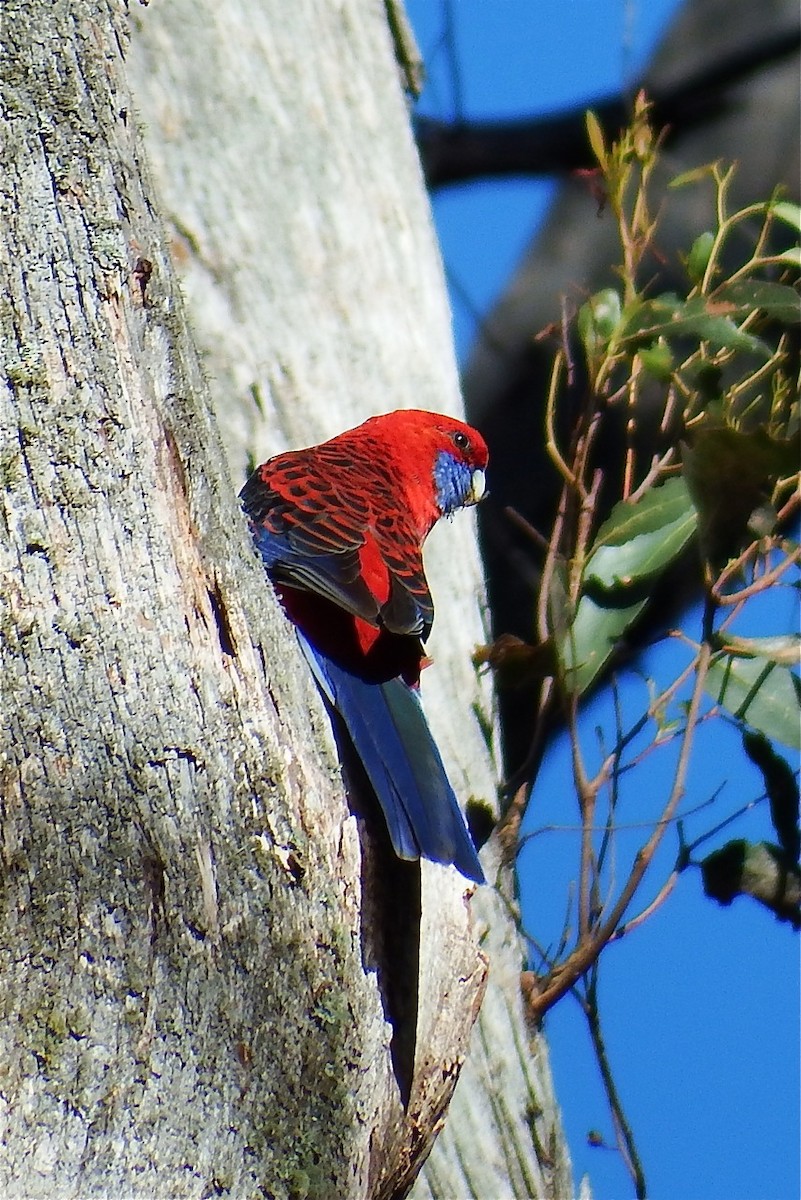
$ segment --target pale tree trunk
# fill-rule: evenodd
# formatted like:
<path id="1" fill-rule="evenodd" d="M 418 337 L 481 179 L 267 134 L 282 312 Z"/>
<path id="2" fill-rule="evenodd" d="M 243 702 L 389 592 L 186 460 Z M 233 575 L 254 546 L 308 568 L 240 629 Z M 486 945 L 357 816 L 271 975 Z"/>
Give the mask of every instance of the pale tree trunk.
<path id="1" fill-rule="evenodd" d="M 457 873 L 424 864 L 417 1061 L 410 1103 L 403 1109 L 393 1074 L 379 978 L 365 957 L 359 830 L 346 805 L 322 710 L 250 546 L 235 500 L 246 457 L 312 441 L 379 410 L 408 404 L 455 410 L 459 403 L 440 274 L 383 7 L 376 3 L 166 4 L 138 11 L 129 89 L 127 16 L 121 4 L 31 1 L 4 4 L 2 231 L 2 654 L 2 1034 L 0 1194 L 39 1196 L 396 1196 L 410 1183 L 451 1094 L 485 978 L 482 938 L 493 960 L 486 1011 L 504 1017 L 481 1034 L 463 1111 L 485 1112 L 489 1137 L 471 1169 L 431 1190 L 436 1195 L 569 1194 L 569 1183 L 546 1070 L 528 1057 L 516 982 L 519 954 L 489 889 L 470 900 Z M 442 530 L 429 564 L 439 621 L 426 700 L 459 794 L 490 799 L 494 776 L 474 710 L 488 707 L 469 670 L 469 647 L 480 638 L 480 576 L 468 520 Z M 189 336 L 137 129 L 142 112 L 205 372 Z M 204 376 L 208 375 L 227 451 L 223 451 Z M 504 1165 L 505 1144 L 524 1168 Z M 481 1189 L 483 1162 L 496 1190 Z"/>

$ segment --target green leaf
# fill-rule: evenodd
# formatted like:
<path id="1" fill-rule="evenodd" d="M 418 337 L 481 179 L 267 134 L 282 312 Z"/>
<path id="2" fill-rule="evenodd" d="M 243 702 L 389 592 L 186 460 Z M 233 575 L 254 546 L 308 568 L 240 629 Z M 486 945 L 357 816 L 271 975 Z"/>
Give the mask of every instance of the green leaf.
<path id="1" fill-rule="evenodd" d="M 733 306 L 731 316 L 743 320 L 753 311 L 760 310 L 772 318 L 785 324 L 796 326 L 801 318 L 801 299 L 793 287 L 775 282 L 746 279 L 741 279 L 721 284 L 714 292 L 714 301 Z"/>
<path id="2" fill-rule="evenodd" d="M 736 349 L 755 353 L 767 359 L 771 357 L 772 351 L 763 341 L 739 328 L 730 314 L 737 311 L 733 305 L 703 296 L 695 296 L 685 300 L 671 293 L 666 293 L 658 297 L 629 306 L 624 313 L 619 334 L 621 347 L 634 350 L 659 338 L 692 337 L 708 343 L 717 349 Z"/>
<path id="3" fill-rule="evenodd" d="M 649 597 L 636 592 L 673 561 L 690 540 L 696 528 L 696 515 L 684 480 L 677 478 L 649 491 L 638 502 L 624 501 L 617 504 L 599 530 L 584 572 L 584 589 L 572 625 L 556 630 L 557 647 L 567 690 L 581 694 L 587 691 L 605 668 L 620 640 L 645 609 Z M 589 594 L 586 588 L 588 584 L 602 592 Z"/>
<path id="4" fill-rule="evenodd" d="M 776 255 L 776 260 L 789 266 L 801 268 L 801 247 L 793 246 L 780 254 Z"/>
<path id="5" fill-rule="evenodd" d="M 801 236 L 801 206 L 787 201 L 778 201 L 769 205 L 769 211 L 773 217 L 792 227 Z M 801 247 L 794 245 L 776 256 L 780 262 L 797 267 L 801 267 Z"/>
<path id="6" fill-rule="evenodd" d="M 557 659 L 552 638 L 534 646 L 511 634 L 503 634 L 491 644 L 477 647 L 472 656 L 473 665 L 478 666 L 488 665 L 494 673 L 497 687 L 513 687 L 528 686 L 545 678 L 556 674 Z"/>
<path id="7" fill-rule="evenodd" d="M 558 650 L 568 692 L 582 694 L 586 692 L 605 667 L 615 650 L 616 645 L 625 632 L 636 620 L 645 608 L 647 601 L 641 600 L 629 605 L 602 604 L 585 594 L 580 600 L 572 626 L 559 637 Z"/>
<path id="8" fill-rule="evenodd" d="M 801 235 L 801 207 L 797 204 L 787 201 L 777 201 L 769 205 L 769 210 L 772 216 L 793 227 Z"/>
<path id="9" fill-rule="evenodd" d="M 748 432 L 725 426 L 713 426 L 697 430 L 692 445 L 683 447 L 684 476 L 699 516 L 699 530 L 702 552 L 711 563 L 719 563 L 738 550 L 745 539 L 753 540 L 749 527 L 751 516 L 765 502 L 776 479 L 795 471 L 799 455 L 798 439 L 777 440 L 761 429 Z"/>
<path id="10" fill-rule="evenodd" d="M 749 657 L 759 657 L 784 667 L 797 666 L 801 660 L 801 638 L 797 633 L 772 637 L 739 638 L 728 634 L 725 639 L 725 649 L 732 654 Z"/>
<path id="11" fill-rule="evenodd" d="M 689 278 L 694 284 L 701 281 L 708 265 L 711 253 L 715 240 L 715 235 L 710 231 L 706 231 L 695 239 L 688 256 L 686 265 Z"/>
<path id="12" fill-rule="evenodd" d="M 588 357 L 594 356 L 598 350 L 607 344 L 618 327 L 621 315 L 621 296 L 614 288 L 606 288 L 593 295 L 579 310 L 577 322 L 578 331 L 586 350 Z"/>
<path id="13" fill-rule="evenodd" d="M 586 125 L 588 137 L 593 153 L 601 168 L 605 168 L 607 160 L 607 152 L 603 133 L 599 120 L 593 111 L 587 111 L 586 116 Z"/>
<path id="14" fill-rule="evenodd" d="M 618 503 L 599 530 L 585 569 L 585 579 L 592 579 L 605 589 L 627 587 L 643 582 L 667 567 L 685 547 L 696 530 L 697 516 L 685 481 L 681 478 L 674 478 L 647 492 L 638 502 L 624 501 Z"/>
<path id="15" fill-rule="evenodd" d="M 801 831 L 799 827 L 799 786 L 792 768 L 788 762 L 774 751 L 768 738 L 759 733 L 748 731 L 743 734 L 743 746 L 747 755 L 762 773 L 765 790 L 769 800 L 771 819 L 779 844 L 791 863 L 797 863 L 801 854 Z"/>
<path id="16" fill-rule="evenodd" d="M 700 863 L 705 894 L 724 906 L 729 906 L 737 895 L 748 895 L 770 910 L 781 921 L 787 921 L 796 929 L 801 928 L 801 907 L 798 902 L 801 891 L 801 873 L 793 864 L 788 864 L 786 854 L 778 847 L 766 842 L 752 843 L 740 839 L 728 842 Z"/>
<path id="17" fill-rule="evenodd" d="M 678 189 L 697 182 L 713 177 L 713 169 L 712 164 L 705 164 L 705 165 L 688 170 L 680 174 L 669 181 L 668 187 L 671 189 Z"/>
<path id="18" fill-rule="evenodd" d="M 801 726 L 799 722 L 798 681 L 788 669 L 778 666 L 771 660 L 757 656 L 745 658 L 720 652 L 713 656 L 705 682 L 706 690 L 716 702 L 757 730 L 789 747 L 801 750 Z"/>
<path id="19" fill-rule="evenodd" d="M 638 356 L 643 366 L 648 373 L 660 382 L 664 382 L 670 379 L 675 365 L 674 355 L 668 343 L 662 338 L 649 345 L 639 349 Z"/>

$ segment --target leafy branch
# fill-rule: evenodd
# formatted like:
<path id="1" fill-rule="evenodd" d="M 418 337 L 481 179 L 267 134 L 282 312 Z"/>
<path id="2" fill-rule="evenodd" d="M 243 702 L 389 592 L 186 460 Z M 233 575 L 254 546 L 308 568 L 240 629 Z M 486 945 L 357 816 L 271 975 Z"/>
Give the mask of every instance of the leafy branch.
<path id="1" fill-rule="evenodd" d="M 739 632 L 755 605 L 794 579 L 801 551 L 789 533 L 801 510 L 797 347 L 800 211 L 777 196 L 732 213 L 728 198 L 734 169 L 717 163 L 674 180 L 671 187 L 705 186 L 714 189 L 715 226 L 699 233 L 682 259 L 686 281 L 683 292 L 651 293 L 659 223 L 649 191 L 660 146 L 650 127 L 648 101 L 639 96 L 630 128 L 610 146 L 592 113 L 587 118 L 588 134 L 620 240 L 617 282 L 588 298 L 564 325 L 551 376 L 545 423 L 546 450 L 563 484 L 553 529 L 529 532 L 544 555 L 536 614 L 537 644 L 504 637 L 478 652 L 477 662 L 490 664 L 500 688 L 534 680 L 539 684 L 539 716 L 525 770 L 515 778 L 504 846 L 519 854 L 522 809 L 533 795 L 549 732 L 557 722 L 567 730 L 579 830 L 575 877 L 560 938 L 524 981 L 528 1010 L 537 1020 L 568 991 L 578 998 L 598 1046 L 597 975 L 599 958 L 607 944 L 636 928 L 669 897 L 682 870 L 700 868 L 707 895 L 725 904 L 746 893 L 796 927 L 801 924 L 797 778 L 772 742 L 799 750 L 799 637 L 795 628 L 756 638 Z M 763 772 L 776 843 L 731 841 L 698 863 L 684 842 L 681 822 L 677 864 L 651 900 L 640 900 L 644 879 L 668 830 L 682 820 L 681 804 L 689 786 L 693 746 L 700 723 L 725 719 L 740 729 L 745 752 Z M 678 568 L 696 573 L 704 599 L 695 637 L 673 628 L 663 632 L 690 656 L 663 686 L 648 679 L 649 701 L 627 728 L 610 675 L 624 657 L 629 635 Z M 624 782 L 649 793 L 648 761 L 669 749 L 676 757 L 667 794 L 619 879 Z M 608 693 L 615 718 L 614 742 L 609 748 L 588 747 L 583 716 L 587 695 Z M 612 429 L 621 437 L 621 471 L 613 480 L 598 447 Z M 629 1137 L 620 1144 L 639 1190 L 645 1184 Z M 628 1129 L 617 1100 L 607 1087 L 618 1131 Z"/>

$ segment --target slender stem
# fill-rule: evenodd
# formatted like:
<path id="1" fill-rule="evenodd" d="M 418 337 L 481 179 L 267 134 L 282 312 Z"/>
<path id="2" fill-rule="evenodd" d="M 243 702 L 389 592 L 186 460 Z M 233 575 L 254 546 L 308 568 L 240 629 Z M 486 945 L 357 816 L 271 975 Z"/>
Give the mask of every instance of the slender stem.
<path id="1" fill-rule="evenodd" d="M 570 699 L 568 722 L 574 780 L 580 808 L 580 816 L 582 829 L 581 844 L 578 900 L 579 912 L 579 941 L 590 936 L 590 896 L 594 875 L 592 838 L 597 790 L 590 785 L 588 781 L 581 752 L 580 739 L 578 728 L 578 698 L 574 693 Z"/>
<path id="2" fill-rule="evenodd" d="M 641 912 L 617 928 L 608 941 L 613 942 L 621 939 L 645 922 L 665 901 L 675 888 L 679 877 L 679 871 L 674 869 L 660 889 L 656 896 Z"/>
<path id="3" fill-rule="evenodd" d="M 636 503 L 646 492 L 650 490 L 671 467 L 676 456 L 676 447 L 671 447 L 662 456 L 654 455 L 651 464 L 645 477 L 628 498 L 632 503 Z"/>
<path id="4" fill-rule="evenodd" d="M 580 939 L 572 955 L 552 973 L 536 1000 L 537 1012 L 541 1015 L 566 993 L 597 959 L 600 952 L 614 933 L 639 886 L 673 817 L 683 795 L 695 729 L 697 725 L 705 681 L 712 653 L 710 643 L 704 642 L 699 650 L 696 680 L 688 711 L 685 732 L 671 792 L 662 815 L 651 836 L 638 853 L 627 880 L 617 900 L 604 921 L 590 935 Z"/>
<path id="5" fill-rule="evenodd" d="M 572 834 L 581 832 L 582 826 L 577 823 L 560 823 L 541 826 L 523 836 L 520 842 L 521 848 L 531 842 L 548 833 L 568 833 Z M 719 788 L 710 798 L 686 810 L 680 815 L 674 815 L 669 822 L 664 822 L 661 818 L 659 824 L 681 822 L 703 810 L 713 803 L 721 789 Z M 622 822 L 616 826 L 619 831 L 628 831 L 640 829 L 653 829 L 654 823 L 651 819 L 637 822 Z M 767 797 L 764 795 L 742 807 L 732 818 L 728 818 L 726 823 L 736 818 Z M 593 826 L 593 832 L 602 834 L 606 829 L 606 824 Z M 695 841 L 693 848 L 700 843 Z"/>
<path id="6" fill-rule="evenodd" d="M 801 560 L 801 547 L 789 554 L 774 568 L 746 587 L 734 593 L 721 594 L 713 589 L 714 598 L 717 605 L 724 606 L 739 604 L 754 595 L 762 593 L 780 578 L 788 568 Z"/>
<path id="7" fill-rule="evenodd" d="M 619 688 L 617 682 L 615 677 L 612 682 L 615 721 L 615 747 L 607 759 L 609 763 L 609 794 L 608 813 L 597 857 L 598 873 L 603 870 L 606 856 L 616 828 L 615 819 L 619 795 L 622 753 L 626 743 L 622 723 L 622 713 Z"/>
<path id="8" fill-rule="evenodd" d="M 567 484 L 562 489 L 557 513 L 554 522 L 548 551 L 543 568 L 538 597 L 537 610 L 537 628 L 540 641 L 546 641 L 555 628 L 551 618 L 552 586 L 557 563 L 562 557 L 560 548 L 567 520 L 569 498 Z"/>
<path id="9" fill-rule="evenodd" d="M 550 543 L 548 539 L 535 528 L 518 510 L 511 506 L 505 506 L 503 510 L 504 514 L 516 527 L 533 541 L 539 548 L 547 553 L 550 548 Z"/>
<path id="10" fill-rule="evenodd" d="M 555 418 L 556 402 L 560 380 L 565 360 L 561 350 L 556 356 L 551 376 L 546 406 L 546 449 L 552 461 L 567 484 L 572 488 L 579 488 L 580 484 L 570 469 L 559 451 L 555 428 Z"/>
<path id="11" fill-rule="evenodd" d="M 594 970 L 588 990 L 584 1009 L 592 1043 L 615 1128 L 617 1144 L 633 1183 L 637 1200 L 646 1200 L 647 1192 L 645 1176 L 631 1127 L 625 1114 L 620 1096 L 613 1075 L 601 1027 L 597 997 L 597 974 Z"/>

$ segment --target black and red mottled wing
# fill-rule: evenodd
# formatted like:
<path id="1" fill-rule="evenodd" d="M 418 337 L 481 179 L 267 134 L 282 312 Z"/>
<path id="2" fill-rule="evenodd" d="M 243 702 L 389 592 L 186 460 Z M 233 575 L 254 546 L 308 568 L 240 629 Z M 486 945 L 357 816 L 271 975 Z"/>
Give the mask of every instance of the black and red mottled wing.
<path id="1" fill-rule="evenodd" d="M 419 537 L 393 494 L 391 474 L 382 463 L 366 459 L 357 446 L 328 443 L 310 450 L 284 453 L 261 466 L 249 479 L 240 496 L 253 526 L 254 539 L 269 571 L 276 581 L 317 593 L 373 625 L 380 625 L 398 633 L 426 637 L 433 619 L 433 605 L 424 572 Z"/>

